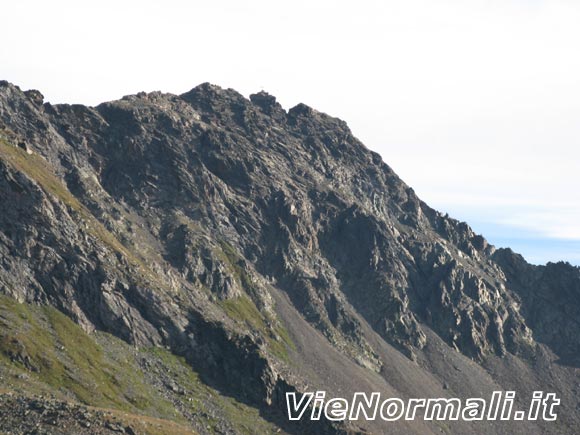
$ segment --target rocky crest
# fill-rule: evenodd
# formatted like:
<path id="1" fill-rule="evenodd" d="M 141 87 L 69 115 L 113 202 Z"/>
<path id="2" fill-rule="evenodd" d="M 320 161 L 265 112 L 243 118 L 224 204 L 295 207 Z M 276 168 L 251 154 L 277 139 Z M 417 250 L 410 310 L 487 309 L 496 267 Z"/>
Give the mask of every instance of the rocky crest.
<path id="1" fill-rule="evenodd" d="M 316 387 L 344 393 L 355 389 L 346 379 L 326 377 L 335 370 L 358 385 L 367 384 L 403 396 L 467 395 L 524 382 L 559 392 L 570 409 L 559 421 L 561 429 L 578 424 L 577 393 L 568 386 L 579 381 L 574 371 L 580 354 L 580 269 L 563 263 L 534 267 L 509 250 L 496 250 L 465 224 L 431 209 L 375 154 L 358 141 L 345 123 L 302 104 L 286 111 L 264 91 L 246 98 L 235 91 L 204 83 L 184 94 L 142 93 L 94 107 L 44 104 L 42 94 L 0 82 L 0 292 L 19 301 L 56 307 L 88 332 L 104 330 L 135 346 L 165 347 L 188 362 L 209 385 L 256 408 L 287 432 L 337 433 L 385 428 L 351 428 L 323 423 L 318 427 L 287 427 L 283 425 L 284 392 Z M 388 428 L 394 433 L 439 433 L 439 427 L 408 424 Z M 512 433 L 559 433 L 532 423 L 511 428 Z M 481 433 L 481 428 L 458 423 L 453 433 Z M 488 426 L 485 433 L 504 433 L 504 425 Z M 553 382 L 556 361 L 560 382 Z"/>

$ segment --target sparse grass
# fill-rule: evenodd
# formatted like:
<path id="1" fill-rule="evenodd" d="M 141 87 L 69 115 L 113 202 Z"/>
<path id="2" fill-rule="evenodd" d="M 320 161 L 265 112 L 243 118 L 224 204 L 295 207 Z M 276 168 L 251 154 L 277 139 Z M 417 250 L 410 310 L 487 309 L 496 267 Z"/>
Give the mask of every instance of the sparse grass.
<path id="1" fill-rule="evenodd" d="M 270 347 L 270 350 L 274 356 L 287 363 L 290 363 L 290 359 L 288 349 L 296 350 L 296 346 L 285 327 L 281 324 L 279 324 L 273 329 L 279 339 L 270 338 L 268 342 Z"/>
<path id="2" fill-rule="evenodd" d="M 276 321 L 273 327 L 266 324 L 263 317 L 254 304 L 245 294 L 237 298 L 221 301 L 220 304 L 228 316 L 233 319 L 246 324 L 251 328 L 261 333 L 267 341 L 269 351 L 277 358 L 285 362 L 290 362 L 288 349 L 295 349 L 295 345 L 283 325 Z"/>
<path id="3" fill-rule="evenodd" d="M 243 267 L 241 267 L 239 263 L 241 259 L 240 255 L 236 251 L 230 244 L 222 240 L 220 243 L 221 252 L 218 252 L 218 255 L 222 260 L 230 269 L 234 277 L 241 285 L 251 298 L 256 297 L 258 293 L 253 282 L 251 277 Z"/>
<path id="4" fill-rule="evenodd" d="M 152 435 L 193 433 L 179 409 L 184 409 L 197 416 L 198 421 L 215 433 L 219 433 L 226 420 L 237 434 L 273 434 L 278 429 L 260 416 L 259 410 L 241 403 L 230 397 L 224 396 L 204 383 L 183 357 L 176 356 L 167 350 L 158 347 L 137 349 L 116 338 L 104 333 L 88 334 L 66 316 L 53 308 L 19 303 L 9 297 L 0 294 L 0 392 L 15 391 L 22 395 L 54 394 L 58 399 L 65 400 L 75 399 L 87 405 L 111 411 L 115 421 L 121 421 L 132 426 L 138 432 Z M 146 373 L 137 362 L 144 357 L 149 361 L 161 361 L 158 369 L 169 375 L 173 381 L 186 391 L 185 395 L 175 394 L 170 401 L 150 381 L 156 372 Z M 12 361 L 11 355 L 27 356 L 34 371 L 18 360 Z M 181 403 L 181 408 L 175 406 L 175 399 Z"/>
<path id="5" fill-rule="evenodd" d="M 237 401 L 233 398 L 221 395 L 215 390 L 202 382 L 198 374 L 192 371 L 184 358 L 176 356 L 165 350 L 158 348 L 151 348 L 146 350 L 160 359 L 182 387 L 186 389 L 193 400 L 186 404 L 199 412 L 210 414 L 208 407 L 210 405 L 221 410 L 223 416 L 239 434 L 267 434 L 276 433 L 277 428 L 262 418 L 258 409 L 249 406 Z M 218 428 L 218 420 L 207 414 L 204 421 L 205 427 L 209 427 L 212 432 L 223 433 Z"/>
<path id="6" fill-rule="evenodd" d="M 231 299 L 227 299 L 219 302 L 220 305 L 229 317 L 240 322 L 244 323 L 251 328 L 260 332 L 267 332 L 267 326 L 261 314 L 249 297 L 245 295 L 244 295 Z"/>
<path id="7" fill-rule="evenodd" d="M 11 145 L 1 140 L 0 141 L 0 157 L 12 166 L 19 171 L 24 173 L 37 182 L 44 191 L 58 199 L 72 210 L 78 213 L 85 224 L 90 233 L 102 241 L 113 250 L 129 257 L 130 253 L 125 248 L 101 223 L 97 221 L 87 208 L 79 202 L 77 198 L 73 196 L 65 185 L 49 170 L 47 162 L 41 156 L 34 154 L 28 154 L 22 149 Z"/>
<path id="8" fill-rule="evenodd" d="M 71 210 L 81 222 L 88 233 L 113 251 L 125 257 L 140 273 L 140 277 L 145 281 L 141 284 L 167 289 L 167 287 L 140 257 L 136 255 L 120 242 L 68 189 L 52 171 L 47 161 L 37 154 L 29 154 L 22 149 L 9 144 L 4 140 L 0 138 L 0 158 L 16 169 L 36 181 L 45 192 L 59 200 Z"/>
<path id="9" fill-rule="evenodd" d="M 173 416 L 171 404 L 158 397 L 154 389 L 142 382 L 131 364 L 115 362 L 105 358 L 102 348 L 76 324 L 63 314 L 51 307 L 37 307 L 18 303 L 6 296 L 0 296 L 0 364 L 16 366 L 22 372 L 26 373 L 38 383 L 45 384 L 56 390 L 68 393 L 84 404 L 105 407 L 110 407 L 130 411 L 153 411 L 163 417 Z M 31 382 L 32 393 L 36 393 L 34 386 Z"/>
<path id="10" fill-rule="evenodd" d="M 190 428 L 176 423 L 172 421 L 164 420 L 146 416 L 132 414 L 116 410 L 96 408 L 93 409 L 107 412 L 112 414 L 112 418 L 107 419 L 114 423 L 120 422 L 124 426 L 129 425 L 139 433 L 143 433 L 147 435 L 165 435 L 169 434 L 176 435 L 189 435 L 197 433 Z"/>
<path id="11" fill-rule="evenodd" d="M 225 242 L 221 242 L 222 259 L 228 264 L 232 271 L 234 276 L 240 283 L 247 294 L 233 299 L 227 299 L 220 302 L 220 304 L 228 316 L 233 319 L 246 324 L 251 328 L 261 333 L 267 341 L 269 350 L 272 355 L 285 362 L 290 362 L 288 350 L 296 348 L 285 327 L 281 324 L 279 320 L 259 311 L 251 297 L 257 297 L 258 292 L 254 284 L 250 275 L 239 265 L 240 257 L 232 246 Z"/>

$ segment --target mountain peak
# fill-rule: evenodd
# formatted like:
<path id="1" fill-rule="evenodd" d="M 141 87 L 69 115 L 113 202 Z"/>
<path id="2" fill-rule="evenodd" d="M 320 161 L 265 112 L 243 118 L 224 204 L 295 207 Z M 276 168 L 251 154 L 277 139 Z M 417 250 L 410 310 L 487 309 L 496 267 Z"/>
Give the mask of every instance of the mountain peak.
<path id="1" fill-rule="evenodd" d="M 234 90 L 204 83 L 179 96 L 160 92 L 144 93 L 94 107 L 62 105 L 43 106 L 40 92 L 0 92 L 0 159 L 0 293 L 14 300 L 56 308 L 89 337 L 65 323 L 89 347 L 95 330 L 118 337 L 120 350 L 134 346 L 166 352 L 165 361 L 180 357 L 188 365 L 172 371 L 194 370 L 208 387 L 253 409 L 263 425 L 293 433 L 339 434 L 351 429 L 325 420 L 294 427 L 282 417 L 285 393 L 317 388 L 336 394 L 351 394 L 363 387 L 402 397 L 478 396 L 482 391 L 509 390 L 525 384 L 537 390 L 556 391 L 574 404 L 573 383 L 580 345 L 580 278 L 577 270 L 567 265 L 533 266 L 509 250 L 494 250 L 466 224 L 430 209 L 379 157 L 354 137 L 345 122 L 300 103 L 286 113 L 273 96 L 263 92 L 252 94 L 249 100 Z M 55 314 L 30 308 L 36 327 L 31 329 L 50 347 L 50 367 L 67 367 L 65 373 L 80 373 L 71 356 L 58 349 L 58 327 L 66 322 Z M 182 417 L 204 433 L 205 421 L 183 400 L 159 359 L 138 353 L 144 373 L 156 366 L 163 385 L 152 375 L 148 388 L 162 388 Z M 15 331 L 15 342 L 0 335 L 0 364 L 9 364 L 9 370 L 44 367 L 34 342 Z M 440 433 L 439 425 L 370 424 L 362 429 L 375 433 Z M 510 426 L 508 432 L 543 433 L 542 422 Z M 48 390 L 61 391 L 54 378 L 28 370 Z M 572 412 L 558 423 L 572 431 L 580 420 L 578 412 Z M 239 426 L 230 426 L 222 411 L 216 411 L 224 432 L 244 432 Z M 504 434 L 507 428 L 491 423 L 477 433 Z M 454 433 L 473 434 L 473 426 L 452 421 Z M 44 335 L 42 327 L 52 320 L 58 323 Z M 28 154 L 18 146 L 21 140 L 35 153 Z M 20 316 L 0 312 L 0 320 Z M 17 310 L 6 301 L 4 311 Z"/>

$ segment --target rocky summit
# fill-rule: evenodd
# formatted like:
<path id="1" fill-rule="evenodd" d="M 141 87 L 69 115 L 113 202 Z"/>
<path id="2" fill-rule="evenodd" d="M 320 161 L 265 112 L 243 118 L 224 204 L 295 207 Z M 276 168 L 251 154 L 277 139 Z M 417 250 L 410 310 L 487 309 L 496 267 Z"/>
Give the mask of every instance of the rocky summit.
<path id="1" fill-rule="evenodd" d="M 286 112 L 274 97 L 262 91 L 247 98 L 233 90 L 204 83 L 183 94 L 140 93 L 94 107 L 45 103 L 42 94 L 0 81 L 0 432 L 51 434 L 85 433 L 314 434 L 571 434 L 580 428 L 580 269 L 563 262 L 535 267 L 509 249 L 496 249 L 467 225 L 427 206 L 381 158 L 355 138 L 345 122 L 300 104 Z M 371 421 L 287 420 L 286 393 L 319 390 L 340 398 L 359 392 L 379 392 L 386 397 L 486 397 L 496 390 L 517 390 L 516 406 L 525 407 L 534 390 L 555 392 L 561 400 L 557 421 Z"/>

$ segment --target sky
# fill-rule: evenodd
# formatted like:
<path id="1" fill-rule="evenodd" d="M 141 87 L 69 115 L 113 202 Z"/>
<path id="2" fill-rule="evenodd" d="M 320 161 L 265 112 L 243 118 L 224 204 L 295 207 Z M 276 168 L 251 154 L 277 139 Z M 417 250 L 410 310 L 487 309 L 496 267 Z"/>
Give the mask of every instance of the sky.
<path id="1" fill-rule="evenodd" d="M 80 103 L 92 105 L 142 91 L 184 92 L 205 81 L 235 89 L 247 96 L 262 89 L 272 94 L 287 109 L 301 102 L 347 121 L 355 135 L 380 155 L 428 204 L 459 219 L 464 220 L 496 246 L 510 246 L 534 264 L 564 260 L 580 266 L 580 1 L 505 0 L 497 1 L 350 0 L 309 0 L 117 1 L 102 0 L 98 2 L 18 0 L 3 4 L 0 32 L 0 77 L 26 89 L 39 89 L 51 103 Z"/>

